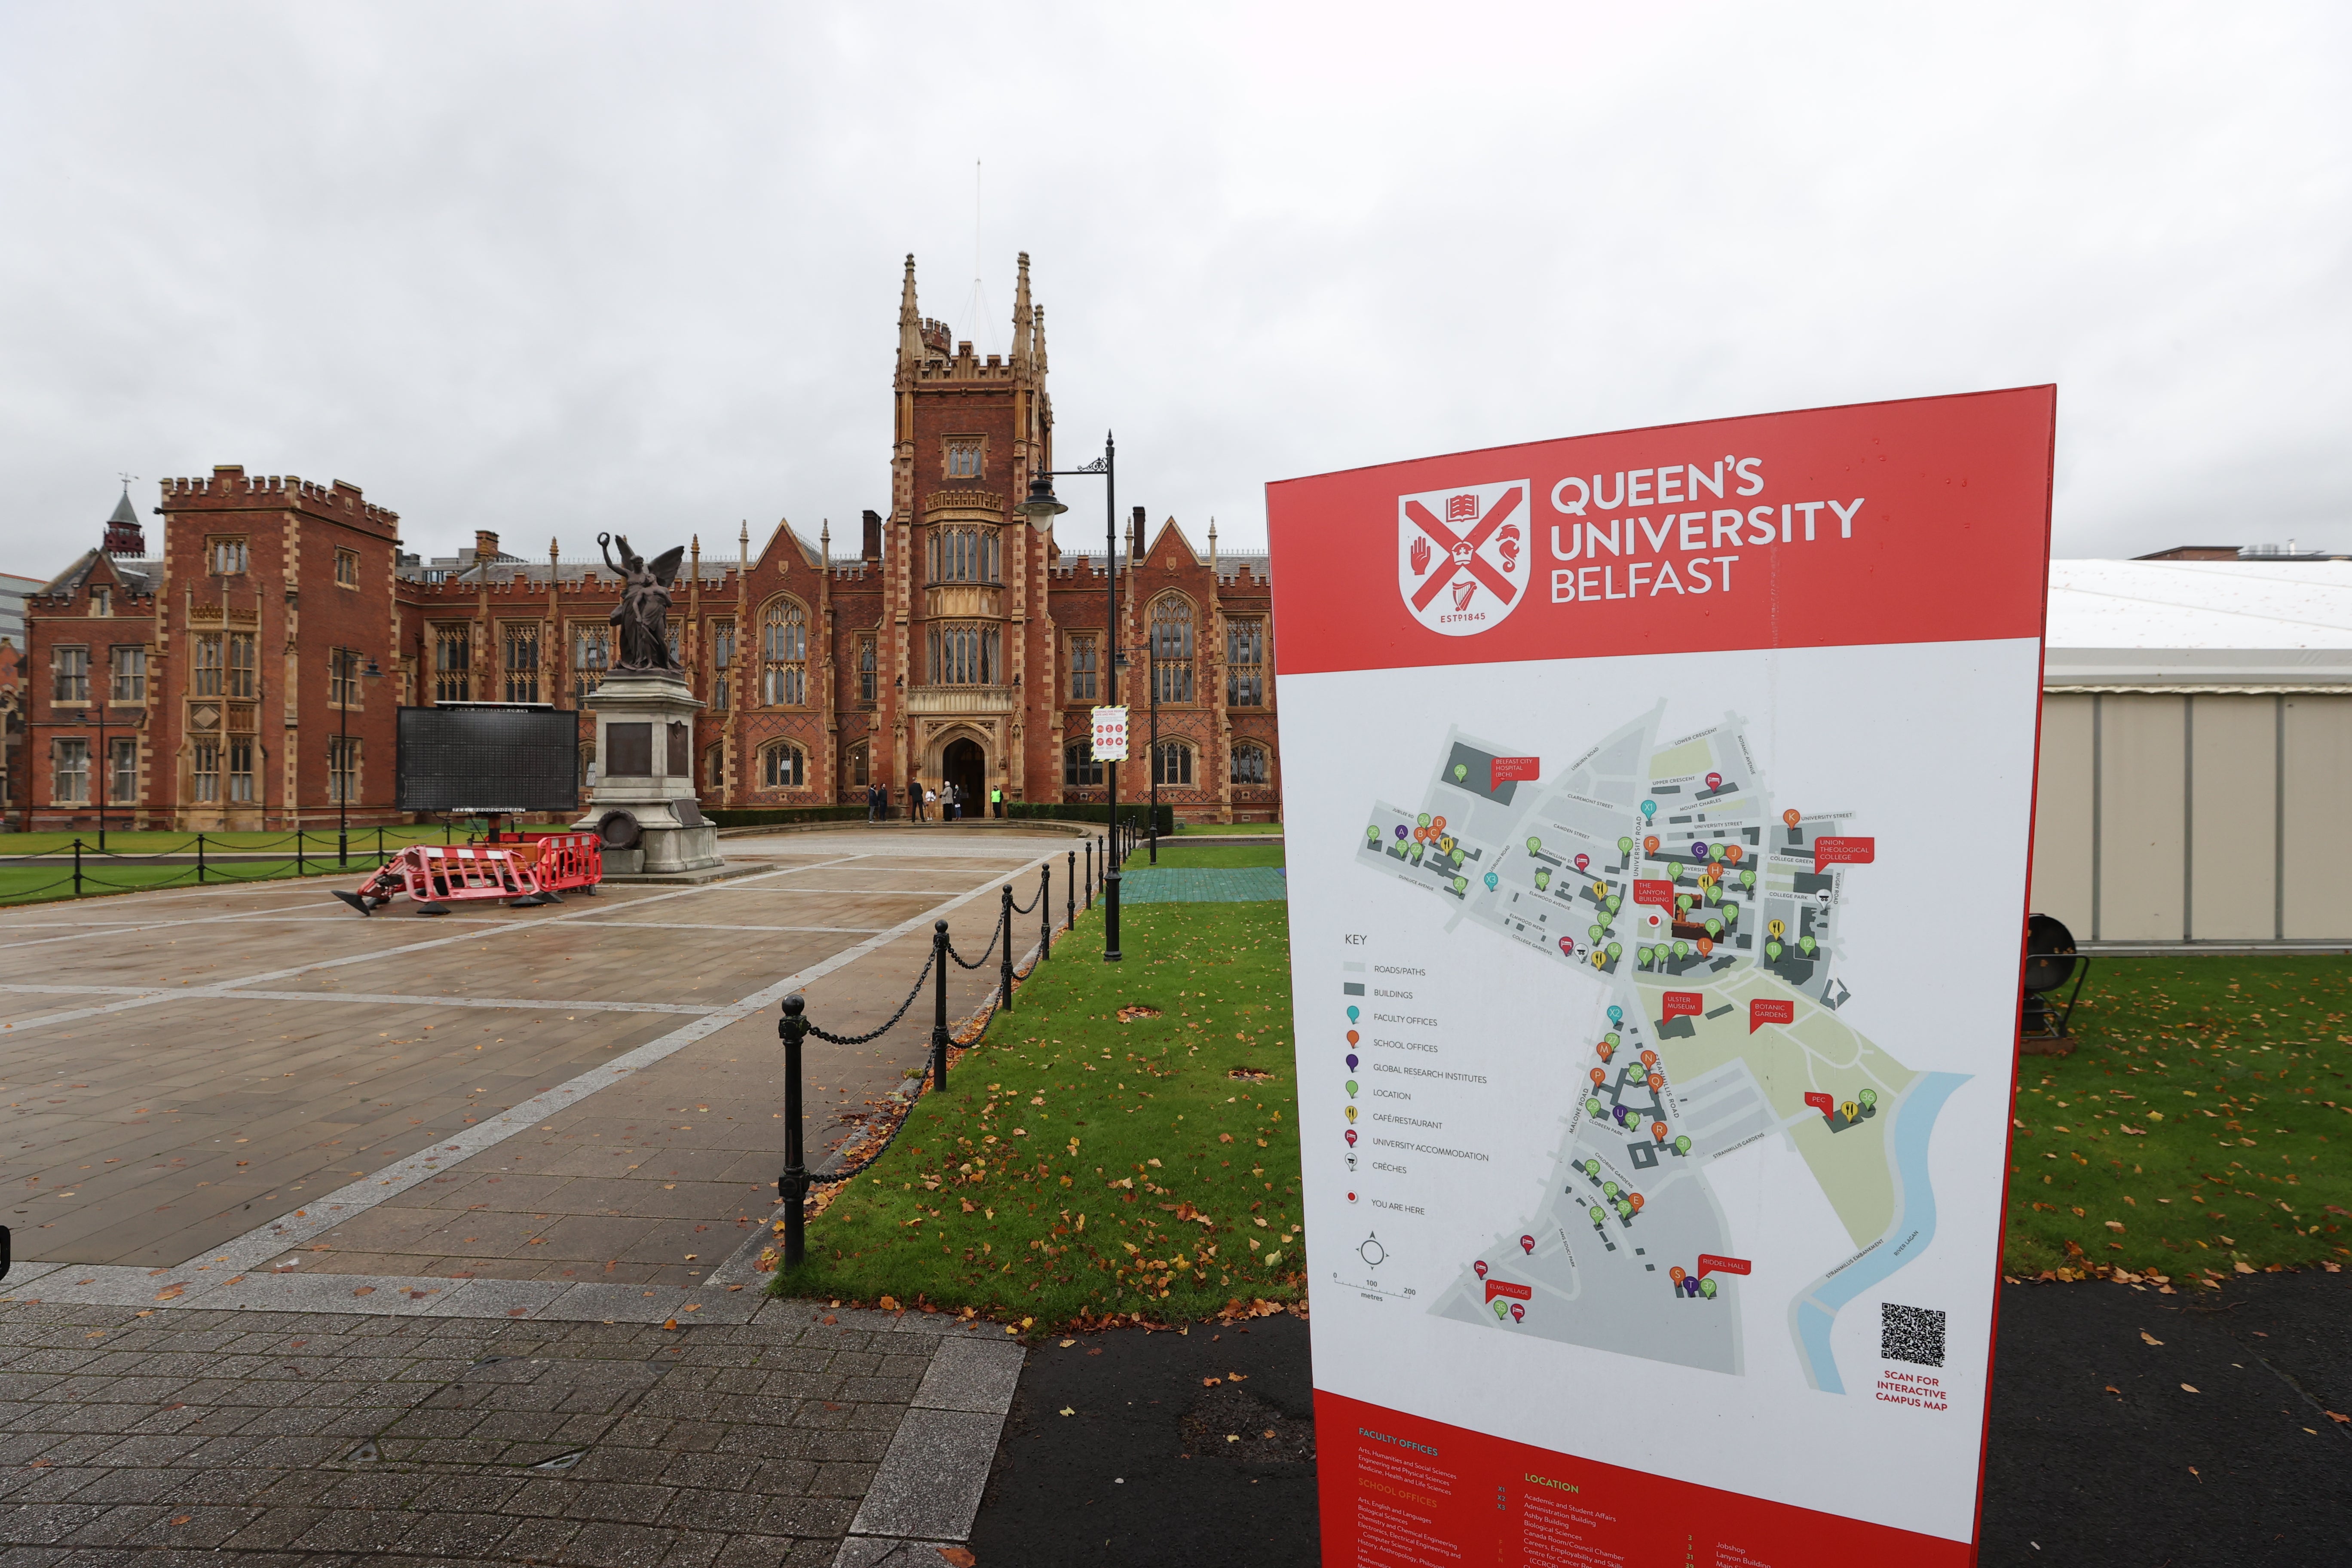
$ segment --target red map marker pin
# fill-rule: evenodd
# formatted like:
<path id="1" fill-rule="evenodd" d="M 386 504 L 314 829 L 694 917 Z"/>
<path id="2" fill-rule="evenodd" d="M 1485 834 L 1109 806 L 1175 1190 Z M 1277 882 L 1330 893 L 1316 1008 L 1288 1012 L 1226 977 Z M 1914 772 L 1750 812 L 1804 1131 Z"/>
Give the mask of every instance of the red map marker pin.
<path id="1" fill-rule="evenodd" d="M 1527 1310 L 1522 1303 L 1513 1302 L 1510 1307 L 1510 1315 L 1515 1321 L 1523 1321 Z"/>
<path id="2" fill-rule="evenodd" d="M 1345 1137 L 1347 1143 L 1351 1147 L 1357 1143 L 1359 1134 L 1355 1129 L 1351 1128 L 1346 1131 Z"/>
<path id="3" fill-rule="evenodd" d="M 1707 786 L 1710 790 L 1720 789 L 1723 781 L 1722 776 L 1719 773 L 1711 772 L 1705 776 Z"/>
<path id="4" fill-rule="evenodd" d="M 1480 1279 L 1484 1279 L 1488 1272 L 1488 1265 L 1483 1260 L 1474 1262 L 1474 1270 Z"/>
<path id="5" fill-rule="evenodd" d="M 1589 855 L 1580 853 L 1574 858 L 1574 864 L 1580 872 L 1583 871 L 1588 868 L 1590 860 Z"/>
<path id="6" fill-rule="evenodd" d="M 1535 1245 L 1535 1238 L 1530 1235 L 1524 1235 L 1518 1239 L 1524 1253 L 1531 1255 Z"/>
<path id="7" fill-rule="evenodd" d="M 1575 945 L 1573 939 L 1570 937 L 1564 936 L 1559 939 L 1559 948 L 1564 955 L 1573 956 Z"/>

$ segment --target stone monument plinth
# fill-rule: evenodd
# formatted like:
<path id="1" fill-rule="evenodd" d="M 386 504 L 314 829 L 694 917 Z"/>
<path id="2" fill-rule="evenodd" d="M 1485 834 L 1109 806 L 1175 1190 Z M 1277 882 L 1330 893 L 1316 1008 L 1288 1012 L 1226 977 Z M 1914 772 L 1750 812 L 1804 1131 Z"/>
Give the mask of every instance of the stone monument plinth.
<path id="1" fill-rule="evenodd" d="M 597 689 L 581 700 L 596 713 L 597 777 L 585 815 L 573 826 L 593 830 L 610 811 L 627 811 L 642 830 L 637 847 L 603 851 L 607 876 L 688 877 L 726 875 L 726 864 L 717 851 L 717 829 L 698 812 L 694 789 L 693 716 L 706 704 L 692 696 L 682 676 L 670 670 L 612 670 Z"/>

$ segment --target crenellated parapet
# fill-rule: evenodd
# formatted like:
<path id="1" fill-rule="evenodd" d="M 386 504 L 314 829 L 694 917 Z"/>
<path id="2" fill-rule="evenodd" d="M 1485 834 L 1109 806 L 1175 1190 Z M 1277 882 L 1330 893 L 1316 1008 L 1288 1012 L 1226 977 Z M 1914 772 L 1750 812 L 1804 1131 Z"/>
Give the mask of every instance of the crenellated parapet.
<path id="1" fill-rule="evenodd" d="M 362 528 L 387 537 L 397 537 L 399 513 L 366 501 L 360 487 L 340 479 L 322 484 L 292 475 L 247 475 L 240 465 L 216 465 L 209 478 L 170 478 L 160 481 L 161 510 L 167 515 L 180 511 L 235 511 L 282 509 Z"/>

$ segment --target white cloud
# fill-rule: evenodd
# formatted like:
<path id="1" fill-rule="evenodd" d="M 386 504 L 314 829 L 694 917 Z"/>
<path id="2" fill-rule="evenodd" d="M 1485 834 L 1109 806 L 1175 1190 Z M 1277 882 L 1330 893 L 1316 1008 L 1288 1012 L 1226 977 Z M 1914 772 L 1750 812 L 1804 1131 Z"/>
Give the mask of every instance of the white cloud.
<path id="1" fill-rule="evenodd" d="M 494 527 L 512 548 L 580 554 L 601 527 L 730 549 L 738 521 L 853 523 L 861 507 L 885 508 L 899 257 L 918 252 L 925 309 L 989 348 L 1007 329 L 971 319 L 974 159 L 987 165 L 979 244 L 991 316 L 1009 311 L 1012 255 L 1028 249 L 1047 312 L 1063 462 L 1117 427 L 1122 498 L 1243 548 L 1262 539 L 1265 480 L 1405 456 L 1682 419 L 2053 380 L 2060 384 L 2059 551 L 2077 555 L 2287 538 L 2352 550 L 2338 446 L 2348 398 L 2347 21 L 2338 7 L 1695 5 L 1639 16 L 1603 6 L 1012 7 L 903 4 L 887 7 L 427 5 L 12 6 L 0 18 L 0 569 L 44 574 L 96 538 L 120 467 L 152 479 L 224 463 L 360 482 L 428 553 Z"/>

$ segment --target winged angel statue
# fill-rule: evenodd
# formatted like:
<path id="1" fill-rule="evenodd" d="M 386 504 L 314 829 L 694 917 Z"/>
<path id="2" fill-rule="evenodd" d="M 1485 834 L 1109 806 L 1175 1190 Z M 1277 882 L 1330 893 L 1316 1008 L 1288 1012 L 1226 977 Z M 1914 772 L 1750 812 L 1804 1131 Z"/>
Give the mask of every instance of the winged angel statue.
<path id="1" fill-rule="evenodd" d="M 679 667 L 672 653 L 667 626 L 671 592 L 685 550 L 683 546 L 673 548 L 648 563 L 632 550 L 625 535 L 598 534 L 607 567 L 624 579 L 621 598 L 608 617 L 617 629 L 619 656 L 611 668 L 617 671 L 636 670 L 676 671 Z M 614 562 L 612 545 L 619 545 L 619 562 Z"/>

